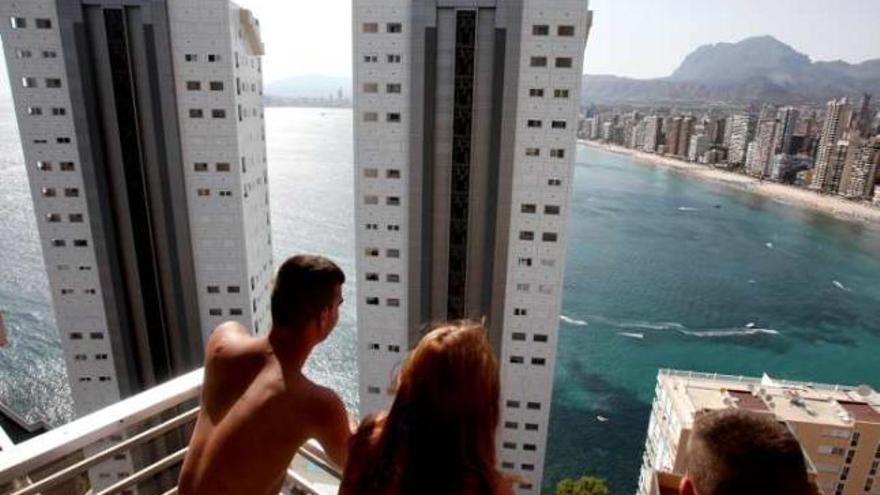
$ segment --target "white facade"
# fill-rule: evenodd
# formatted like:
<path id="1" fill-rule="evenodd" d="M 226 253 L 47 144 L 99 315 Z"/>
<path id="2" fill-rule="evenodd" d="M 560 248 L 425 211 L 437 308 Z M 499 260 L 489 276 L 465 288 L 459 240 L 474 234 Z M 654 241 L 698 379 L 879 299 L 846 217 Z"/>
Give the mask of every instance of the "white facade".
<path id="1" fill-rule="evenodd" d="M 489 327 L 501 365 L 502 388 L 501 421 L 497 442 L 500 468 L 523 476 L 530 481 L 518 487 L 519 493 L 539 493 L 543 474 L 565 259 L 566 232 L 575 157 L 583 51 L 592 17 L 584 0 L 528 0 L 513 6 L 481 7 L 476 15 L 478 38 L 497 25 L 517 21 L 515 26 L 507 25 L 505 88 L 518 87 L 516 95 L 504 95 L 503 115 L 516 115 L 504 129 L 499 153 L 511 156 L 509 170 L 496 178 L 508 194 L 499 193 L 498 205 L 482 203 L 484 197 L 471 195 L 471 223 L 477 212 L 504 210 L 510 215 L 496 226 L 507 256 L 493 258 L 506 282 L 486 296 L 493 301 L 473 310 L 469 305 L 466 316 L 490 316 L 504 324 Z M 447 279 L 414 283 L 421 270 L 448 264 L 445 250 L 425 255 L 422 238 L 433 223 L 413 219 L 414 201 L 424 201 L 423 174 L 433 172 L 415 165 L 412 157 L 421 157 L 424 112 L 419 97 L 436 86 L 437 115 L 452 107 L 452 81 L 444 64 L 453 62 L 449 30 L 455 30 L 457 13 L 474 11 L 474 5 L 434 10 L 438 29 L 437 52 L 425 58 L 425 36 L 414 25 L 424 19 L 414 12 L 423 7 L 410 0 L 364 0 L 353 3 L 356 199 L 360 396 L 361 415 L 389 407 L 393 398 L 391 389 L 398 366 L 419 338 L 418 326 L 427 322 L 416 314 L 415 300 L 427 295 L 444 303 L 432 310 L 433 320 L 446 319 Z M 440 115 L 433 137 L 438 170 L 448 166 L 453 151 L 448 146 L 455 128 Z M 476 51 L 474 100 L 492 101 L 494 94 L 481 77 L 492 74 L 491 53 Z M 493 127 L 475 104 L 472 143 L 475 164 L 488 150 L 481 148 L 480 133 Z M 437 81 L 424 81 L 422 68 L 414 63 L 438 63 Z M 449 209 L 449 197 L 433 196 L 433 205 Z M 446 248 L 445 231 L 434 244 Z M 472 177 L 472 188 L 486 184 Z M 493 19 L 496 25 L 488 28 L 486 19 Z M 474 238 L 486 232 L 470 232 Z M 480 268 L 468 268 L 468 276 Z M 519 53 L 513 62 L 509 54 Z"/>
<path id="2" fill-rule="evenodd" d="M 126 298 L 113 292 L 103 260 L 118 241 L 110 240 L 99 217 L 118 214 L 109 196 L 125 195 L 119 189 L 106 196 L 94 184 L 114 184 L 99 171 L 114 159 L 99 160 L 82 154 L 95 152 L 94 106 L 83 103 L 82 97 L 112 98 L 90 79 L 69 80 L 72 65 L 82 74 L 89 70 L 76 61 L 82 55 L 66 36 L 73 32 L 70 12 L 80 8 L 79 2 L 64 3 L 65 14 L 59 11 L 55 0 L 0 1 L 0 26 L 43 254 L 77 417 L 99 409 L 163 378 L 162 373 L 132 372 L 133 360 L 151 360 L 136 337 L 118 335 L 131 329 L 110 324 L 119 309 L 109 310 L 107 300 Z M 236 320 L 261 331 L 269 327 L 268 294 L 272 265 L 262 105 L 259 28 L 248 12 L 225 0 L 189 0 L 169 2 L 144 2 L 137 6 L 147 10 L 167 6 L 171 40 L 159 40 L 173 47 L 173 95 L 163 94 L 177 101 L 179 132 L 163 144 L 182 159 L 184 170 L 175 172 L 185 177 L 186 204 L 163 205 L 175 219 L 188 219 L 189 238 L 180 243 L 191 246 L 198 297 L 198 321 L 203 338 L 221 321 Z M 91 471 L 93 487 L 106 486 L 132 471 L 132 461 L 127 458 L 108 460 Z M 189 339 L 180 344 L 182 351 L 200 356 L 202 342 Z M 116 123 L 127 133 L 139 124 L 120 120 Z M 90 7 L 114 9 L 112 2 L 93 2 Z M 168 327 L 172 339 L 180 328 Z M 166 75 L 145 71 L 160 80 Z M 188 299 L 174 301 L 182 308 Z M 144 115 L 157 109 L 139 109 Z M 201 108 L 201 117 L 189 112 Z M 144 134 L 140 139 L 147 141 L 154 136 Z M 165 90 L 159 82 L 153 89 Z"/>

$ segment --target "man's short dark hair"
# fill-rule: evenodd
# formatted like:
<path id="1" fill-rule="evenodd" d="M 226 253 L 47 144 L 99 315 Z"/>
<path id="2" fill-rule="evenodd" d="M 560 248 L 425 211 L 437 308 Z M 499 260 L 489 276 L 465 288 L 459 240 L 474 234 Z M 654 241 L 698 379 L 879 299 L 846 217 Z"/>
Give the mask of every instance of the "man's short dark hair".
<path id="1" fill-rule="evenodd" d="M 321 256 L 299 255 L 287 259 L 277 271 L 271 298 L 271 309 L 274 326 L 294 329 L 299 329 L 318 318 L 323 310 L 337 303 L 335 290 L 345 282 L 345 275 L 335 263 Z"/>
<path id="2" fill-rule="evenodd" d="M 788 428 L 779 422 L 770 414 L 760 414 L 738 409 L 698 413 L 695 419 L 688 452 L 688 475 L 699 495 L 732 495 L 749 494 L 753 495 L 786 494 L 798 495 L 812 493 L 808 479 L 805 459 L 800 444 Z"/>

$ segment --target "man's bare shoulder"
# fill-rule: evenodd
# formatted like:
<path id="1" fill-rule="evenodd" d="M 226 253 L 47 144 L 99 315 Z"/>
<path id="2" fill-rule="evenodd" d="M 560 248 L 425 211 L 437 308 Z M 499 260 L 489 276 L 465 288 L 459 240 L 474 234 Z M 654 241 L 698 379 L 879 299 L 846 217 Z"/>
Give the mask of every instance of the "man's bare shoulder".
<path id="1" fill-rule="evenodd" d="M 252 335 L 246 327 L 236 322 L 226 322 L 217 327 L 210 335 L 206 349 L 206 360 L 209 364 L 215 362 L 237 361 L 258 355 L 261 351 L 260 340 Z"/>

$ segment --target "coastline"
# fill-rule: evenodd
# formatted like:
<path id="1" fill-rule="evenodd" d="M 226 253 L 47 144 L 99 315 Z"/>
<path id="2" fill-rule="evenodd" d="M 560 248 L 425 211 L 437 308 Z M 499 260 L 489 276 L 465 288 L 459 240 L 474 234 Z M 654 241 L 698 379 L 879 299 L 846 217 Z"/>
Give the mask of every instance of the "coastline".
<path id="1" fill-rule="evenodd" d="M 828 214 L 841 219 L 865 223 L 880 228 L 880 208 L 874 207 L 868 204 L 855 202 L 839 197 L 819 194 L 813 191 L 775 182 L 763 181 L 737 173 L 667 157 L 579 138 L 577 143 L 608 152 L 623 155 L 648 164 L 671 169 L 696 178 L 718 183 L 773 199 L 782 203 Z"/>

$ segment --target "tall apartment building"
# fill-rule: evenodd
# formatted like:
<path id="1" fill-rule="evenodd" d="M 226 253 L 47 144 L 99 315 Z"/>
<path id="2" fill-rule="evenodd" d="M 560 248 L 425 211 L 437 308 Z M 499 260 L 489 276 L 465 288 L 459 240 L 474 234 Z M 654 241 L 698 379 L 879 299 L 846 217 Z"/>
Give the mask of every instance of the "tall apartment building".
<path id="1" fill-rule="evenodd" d="M 500 468 L 523 475 L 529 482 L 518 486 L 519 493 L 539 493 L 542 479 L 561 301 L 567 224 L 571 196 L 584 48 L 593 18 L 585 0 L 465 1 L 362 0 L 354 3 L 356 214 L 357 240 L 360 395 L 361 415 L 388 407 L 393 398 L 390 388 L 396 369 L 429 322 L 485 317 L 502 372 L 502 422 L 497 437 Z"/>
<path id="2" fill-rule="evenodd" d="M 839 191 L 842 196 L 857 199 L 868 199 L 873 196 L 876 176 L 880 165 L 880 135 L 870 139 L 856 138 L 849 148 L 845 160 Z"/>
<path id="3" fill-rule="evenodd" d="M 691 136 L 693 136 L 696 119 L 692 116 L 686 116 L 682 118 L 681 125 L 678 136 L 678 142 L 676 154 L 687 159 Z"/>
<path id="4" fill-rule="evenodd" d="M 799 111 L 792 107 L 784 107 L 778 110 L 776 118 L 777 123 L 773 140 L 773 154 L 796 154 L 798 150 L 792 150 L 792 139 L 797 129 L 799 118 Z"/>
<path id="5" fill-rule="evenodd" d="M 679 145 L 682 126 L 682 117 L 677 117 L 667 118 L 666 122 L 664 122 L 664 126 L 666 149 L 666 153 L 672 155 L 679 155 Z"/>
<path id="6" fill-rule="evenodd" d="M 797 438 L 816 473 L 816 483 L 825 495 L 860 495 L 880 493 L 880 483 L 877 478 L 880 461 L 880 394 L 866 386 L 856 387 L 773 380 L 766 377 L 760 379 L 668 370 L 659 373 L 643 458 L 638 495 L 647 495 L 652 473 L 656 471 L 685 474 L 687 462 L 687 448 L 695 414 L 701 411 L 735 408 L 773 416 L 778 421 L 786 423 Z"/>
<path id="7" fill-rule="evenodd" d="M 748 146 L 752 139 L 754 124 L 752 117 L 747 114 L 737 114 L 730 117 L 727 127 L 730 129 L 729 148 L 728 160 L 730 164 L 741 165 L 745 163 Z"/>
<path id="8" fill-rule="evenodd" d="M 840 179 L 842 175 L 844 160 L 840 159 L 840 151 L 841 141 L 847 137 L 852 115 L 852 108 L 847 99 L 843 99 L 828 101 L 826 108 L 826 113 L 818 150 L 811 188 L 819 191 L 834 193 L 838 191 Z"/>
<path id="9" fill-rule="evenodd" d="M 649 116 L 645 118 L 645 137 L 643 147 L 643 151 L 653 153 L 657 151 L 657 149 L 661 142 L 662 128 L 662 119 L 657 116 Z"/>
<path id="10" fill-rule="evenodd" d="M 774 154 L 774 141 L 777 131 L 777 122 L 774 117 L 759 121 L 754 142 L 750 144 L 746 165 L 746 171 L 751 175 L 755 177 L 765 177 L 769 175 L 770 170 L 771 160 Z"/>
<path id="11" fill-rule="evenodd" d="M 77 416 L 89 413 L 202 364 L 204 337 L 223 320 L 237 320 L 261 331 L 268 323 L 267 300 L 272 260 L 261 95 L 261 43 L 258 24 L 249 12 L 223 0 L 176 1 L 154 0 L 67 0 L 1 0 L 0 25 L 27 170 L 56 317 Z M 129 461 L 110 461 L 93 475 L 93 486 L 101 486 L 130 468 Z"/>

